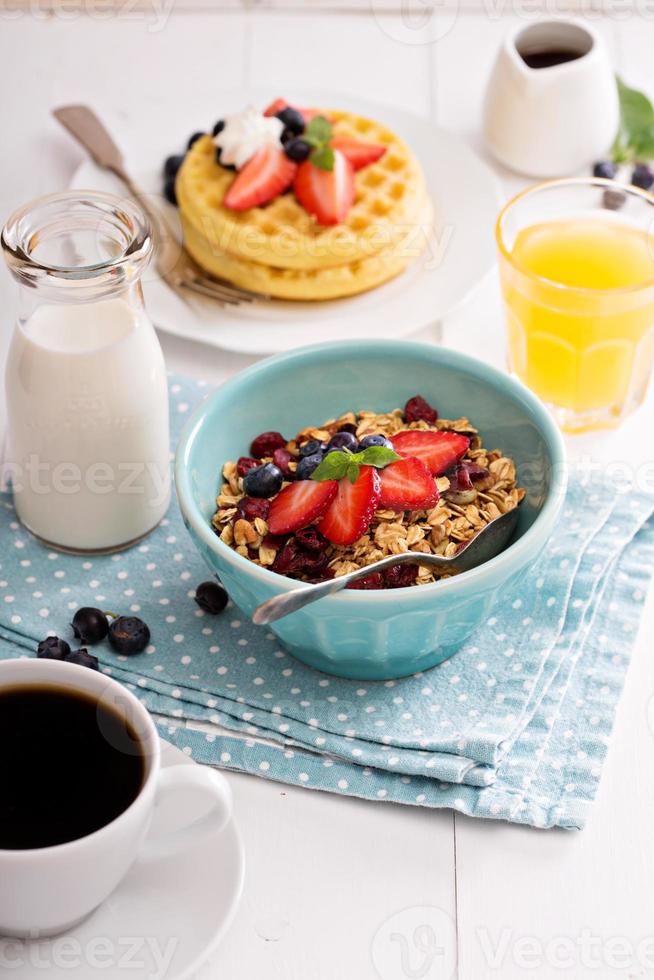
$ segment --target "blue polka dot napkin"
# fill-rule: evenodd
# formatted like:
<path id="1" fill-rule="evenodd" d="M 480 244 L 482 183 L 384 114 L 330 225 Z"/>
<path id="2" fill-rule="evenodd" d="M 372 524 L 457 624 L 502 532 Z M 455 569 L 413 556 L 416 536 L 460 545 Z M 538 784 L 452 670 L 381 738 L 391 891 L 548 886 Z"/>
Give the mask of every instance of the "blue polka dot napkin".
<path id="1" fill-rule="evenodd" d="M 162 734 L 197 760 L 311 788 L 407 804 L 454 808 L 467 814 L 547 827 L 582 828 L 595 794 L 654 561 L 654 495 L 622 491 L 595 478 L 590 486 L 578 475 L 572 478 L 561 520 L 542 559 L 453 658 L 433 670 L 398 681 L 360 682 L 328 677 L 301 664 L 283 651 L 273 633 L 252 624 L 231 604 L 218 618 L 205 615 L 193 601 L 194 587 L 209 575 L 191 543 L 174 502 L 165 521 L 144 543 L 117 556 L 84 559 L 45 550 L 17 524 L 10 496 L 0 494 L 0 658 L 34 654 L 37 641 L 50 631 L 69 638 L 69 621 L 78 606 L 93 605 L 142 616 L 152 628 L 152 644 L 140 657 L 116 657 L 105 643 L 94 648 L 105 671 L 129 686 L 160 719 Z M 177 377 L 170 384 L 174 436 L 202 393 L 203 384 Z"/>

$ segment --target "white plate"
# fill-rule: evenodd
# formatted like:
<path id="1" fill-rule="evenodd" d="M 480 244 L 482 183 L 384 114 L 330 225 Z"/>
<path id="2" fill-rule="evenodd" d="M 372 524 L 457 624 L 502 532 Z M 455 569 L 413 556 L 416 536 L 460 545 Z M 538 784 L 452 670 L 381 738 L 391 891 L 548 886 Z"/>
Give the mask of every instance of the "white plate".
<path id="1" fill-rule="evenodd" d="M 166 859 L 135 864 L 111 897 L 89 918 L 63 936 L 39 941 L 21 941 L 0 938 L 0 972 L 15 980 L 32 980 L 44 974 L 50 980 L 112 980 L 186 980 L 194 975 L 211 955 L 230 924 L 241 896 L 244 876 L 244 854 L 240 834 L 232 821 L 214 840 Z M 153 833 L 191 821 L 195 815 L 201 816 L 207 806 L 188 793 L 174 806 L 166 806 L 166 813 L 153 827 Z M 195 764 L 178 749 L 162 741 L 162 765 Z"/>
<path id="2" fill-rule="evenodd" d="M 254 354 L 281 352 L 308 342 L 365 338 L 390 338 L 406 336 L 442 319 L 465 299 L 495 265 L 493 228 L 502 195 L 495 175 L 461 139 L 416 115 L 335 93 L 295 93 L 297 104 L 346 106 L 356 113 L 380 119 L 405 139 L 420 159 L 435 208 L 434 234 L 423 259 L 415 260 L 403 274 L 383 286 L 356 297 L 317 303 L 265 301 L 233 308 L 222 308 L 210 300 L 198 299 L 186 304 L 151 271 L 146 274 L 144 285 L 147 307 L 159 330 L 235 352 Z M 161 195 L 161 160 L 152 158 L 146 138 L 118 132 L 114 135 L 129 150 L 128 157 L 136 181 L 149 193 Z M 116 178 L 86 160 L 75 173 L 71 186 L 124 192 Z M 221 96 L 215 116 L 242 108 L 248 102 L 263 106 L 271 93 L 258 91 Z M 179 133 L 193 128 L 182 119 L 173 119 L 168 122 L 171 135 L 170 152 L 175 152 Z M 175 209 L 167 205 L 169 215 L 178 226 Z"/>

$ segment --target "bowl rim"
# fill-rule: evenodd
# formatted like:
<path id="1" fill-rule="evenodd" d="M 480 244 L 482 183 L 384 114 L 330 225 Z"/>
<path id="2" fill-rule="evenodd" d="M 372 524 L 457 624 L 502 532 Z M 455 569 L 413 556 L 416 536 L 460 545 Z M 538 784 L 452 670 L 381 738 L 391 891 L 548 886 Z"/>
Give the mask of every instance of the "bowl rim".
<path id="1" fill-rule="evenodd" d="M 449 594 L 484 585 L 500 565 L 528 560 L 534 538 L 547 537 L 562 505 L 568 482 L 566 451 L 562 434 L 544 404 L 518 379 L 479 359 L 451 349 L 420 342 L 400 340 L 357 340 L 329 342 L 305 346 L 268 357 L 237 373 L 213 390 L 199 405 L 185 424 L 178 441 L 175 457 L 175 485 L 182 517 L 209 549 L 245 573 L 271 585 L 280 593 L 310 585 L 258 566 L 223 543 L 214 532 L 196 503 L 190 481 L 188 459 L 195 440 L 213 403 L 235 392 L 244 381 L 261 378 L 280 364 L 313 359 L 323 352 L 341 353 L 345 358 L 353 352 L 372 352 L 392 357 L 400 351 L 436 361 L 446 366 L 475 373 L 496 388 L 509 386 L 510 393 L 526 403 L 549 450 L 554 478 L 542 508 L 531 525 L 523 535 L 492 559 L 464 573 L 420 586 L 374 590 L 344 590 L 326 598 L 329 603 L 381 602 L 388 600 L 389 593 L 402 598 L 425 596 Z"/>

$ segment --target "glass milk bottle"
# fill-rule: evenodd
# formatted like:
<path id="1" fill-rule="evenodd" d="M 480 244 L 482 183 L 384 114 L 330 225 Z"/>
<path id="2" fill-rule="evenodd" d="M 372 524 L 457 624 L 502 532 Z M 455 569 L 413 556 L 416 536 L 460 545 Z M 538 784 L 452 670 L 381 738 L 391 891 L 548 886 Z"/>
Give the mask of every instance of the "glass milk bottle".
<path id="1" fill-rule="evenodd" d="M 18 518 L 32 533 L 49 545 L 70 552 L 106 553 L 127 547 L 149 533 L 165 515 L 170 498 L 168 401 L 165 366 L 159 342 L 144 307 L 140 279 L 152 253 L 152 238 L 149 224 L 137 204 L 107 194 L 77 190 L 44 197 L 21 208 L 10 217 L 1 235 L 4 257 L 19 286 L 19 312 L 9 350 L 5 382 L 8 424 L 5 475 L 12 484 Z"/>

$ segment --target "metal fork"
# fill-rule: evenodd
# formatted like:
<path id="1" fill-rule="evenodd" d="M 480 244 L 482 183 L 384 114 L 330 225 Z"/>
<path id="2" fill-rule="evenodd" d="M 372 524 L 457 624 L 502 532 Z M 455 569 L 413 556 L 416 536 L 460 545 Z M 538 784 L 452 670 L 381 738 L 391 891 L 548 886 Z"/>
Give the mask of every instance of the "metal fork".
<path id="1" fill-rule="evenodd" d="M 159 208 L 153 205 L 151 198 L 136 185 L 125 169 L 122 154 L 99 118 L 89 107 L 82 105 L 70 105 L 53 110 L 53 115 L 89 153 L 97 165 L 115 174 L 145 211 L 153 227 L 157 271 L 163 280 L 176 291 L 182 289 L 214 299 L 222 305 L 234 306 L 270 297 L 240 288 L 206 273 L 194 260 L 179 241 Z"/>

